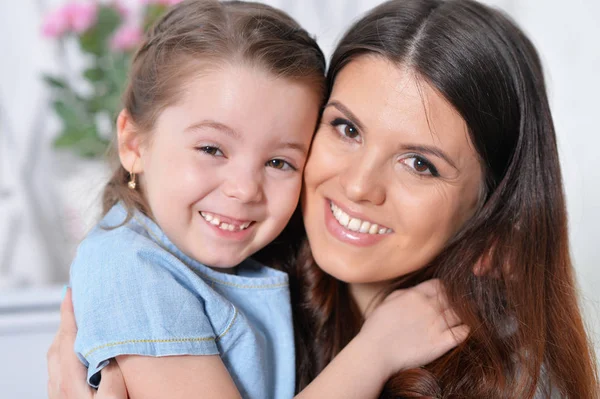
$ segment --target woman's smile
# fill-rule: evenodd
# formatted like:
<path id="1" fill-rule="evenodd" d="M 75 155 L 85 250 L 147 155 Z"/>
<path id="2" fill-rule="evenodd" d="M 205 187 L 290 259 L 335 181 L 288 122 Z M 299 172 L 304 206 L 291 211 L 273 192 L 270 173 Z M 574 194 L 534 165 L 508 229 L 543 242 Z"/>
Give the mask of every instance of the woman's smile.
<path id="1" fill-rule="evenodd" d="M 393 233 L 393 230 L 368 220 L 363 216 L 355 214 L 351 214 L 330 200 L 325 200 L 324 215 L 325 213 L 325 224 L 329 233 L 337 240 L 356 246 L 371 246 L 383 240 L 389 235 Z"/>
<path id="2" fill-rule="evenodd" d="M 316 263 L 332 276 L 349 283 L 384 283 L 422 267 L 434 258 L 476 209 L 482 182 L 482 171 L 478 157 L 469 141 L 464 120 L 443 97 L 409 70 L 377 57 L 363 57 L 347 65 L 337 76 L 329 102 L 325 107 L 321 124 L 315 136 L 304 176 L 303 215 L 308 238 Z M 377 73 L 377 81 L 369 78 Z"/>

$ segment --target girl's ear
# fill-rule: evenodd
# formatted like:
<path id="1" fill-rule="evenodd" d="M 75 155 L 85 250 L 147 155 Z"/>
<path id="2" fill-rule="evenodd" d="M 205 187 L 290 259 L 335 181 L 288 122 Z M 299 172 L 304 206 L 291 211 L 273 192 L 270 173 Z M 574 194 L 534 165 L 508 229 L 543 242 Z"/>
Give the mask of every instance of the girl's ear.
<path id="1" fill-rule="evenodd" d="M 140 150 L 141 140 L 135 125 L 131 117 L 125 108 L 119 114 L 116 125 L 117 129 L 118 151 L 121 164 L 128 172 L 138 174 L 143 171 L 143 167 L 142 162 L 139 162 L 140 158 Z"/>

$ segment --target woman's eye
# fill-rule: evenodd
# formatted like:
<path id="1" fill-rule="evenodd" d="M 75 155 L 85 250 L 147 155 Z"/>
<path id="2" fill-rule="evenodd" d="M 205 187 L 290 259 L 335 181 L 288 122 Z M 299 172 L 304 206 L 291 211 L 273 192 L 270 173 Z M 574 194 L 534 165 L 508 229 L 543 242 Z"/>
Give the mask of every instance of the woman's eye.
<path id="1" fill-rule="evenodd" d="M 203 146 L 198 148 L 200 151 L 209 155 L 217 157 L 221 157 L 225 155 L 223 153 L 218 147 L 212 146 Z"/>
<path id="2" fill-rule="evenodd" d="M 280 159 L 272 159 L 267 162 L 266 166 L 276 169 L 283 170 L 295 170 L 297 169 L 288 162 Z"/>
<path id="3" fill-rule="evenodd" d="M 428 175 L 436 177 L 440 175 L 437 170 L 430 162 L 423 158 L 415 155 L 404 158 L 401 162 L 413 169 L 417 174 L 422 175 Z"/>
<path id="4" fill-rule="evenodd" d="M 349 121 L 344 119 L 338 118 L 331 123 L 335 128 L 341 136 L 354 140 L 360 136 L 358 129 Z"/>

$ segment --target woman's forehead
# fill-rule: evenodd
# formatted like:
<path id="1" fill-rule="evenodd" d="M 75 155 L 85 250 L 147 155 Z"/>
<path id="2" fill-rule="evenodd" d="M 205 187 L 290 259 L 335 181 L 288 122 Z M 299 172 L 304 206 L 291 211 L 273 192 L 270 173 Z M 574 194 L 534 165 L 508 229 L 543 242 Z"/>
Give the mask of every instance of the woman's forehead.
<path id="1" fill-rule="evenodd" d="M 407 141 L 423 144 L 433 144 L 443 146 L 445 150 L 460 156 L 474 156 L 474 150 L 470 142 L 467 125 L 461 116 L 447 100 L 423 78 L 410 67 L 393 63 L 381 57 L 371 56 L 364 56 L 352 61 L 341 70 L 335 80 L 329 103 L 340 103 L 356 116 L 364 127 L 365 133 L 373 135 L 386 132 L 394 134 L 386 139 L 393 139 L 399 142 Z"/>

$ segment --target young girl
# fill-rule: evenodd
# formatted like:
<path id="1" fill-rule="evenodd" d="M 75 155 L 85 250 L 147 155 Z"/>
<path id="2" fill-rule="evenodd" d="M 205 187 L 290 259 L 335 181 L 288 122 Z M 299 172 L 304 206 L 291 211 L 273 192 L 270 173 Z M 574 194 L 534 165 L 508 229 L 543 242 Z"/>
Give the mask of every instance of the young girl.
<path id="1" fill-rule="evenodd" d="M 124 96 L 125 106 L 117 121 L 119 164 L 104 192 L 104 218 L 80 245 L 71 270 L 72 297 L 79 330 L 74 349 L 88 369 L 88 384 L 98 386 L 101 369 L 114 358 L 122 370 L 130 398 L 218 397 L 291 398 L 295 389 L 294 337 L 287 275 L 248 258 L 279 236 L 297 207 L 302 181 L 302 173 L 324 94 L 324 58 L 315 41 L 286 14 L 261 4 L 236 2 L 188 1 L 176 5 L 151 31 L 133 60 L 130 82 Z M 388 376 L 399 370 L 424 364 L 447 351 L 465 336 L 465 330 L 438 299 L 436 284 L 427 283 L 396 299 L 406 311 L 376 311 L 355 341 L 301 395 L 315 398 L 330 388 L 340 397 L 377 395 Z M 388 323 L 397 327 L 387 340 Z M 377 366 L 366 361 L 376 355 Z M 178 391 L 167 390 L 166 386 L 178 386 Z M 388 234 L 378 230 L 371 234 Z"/>

